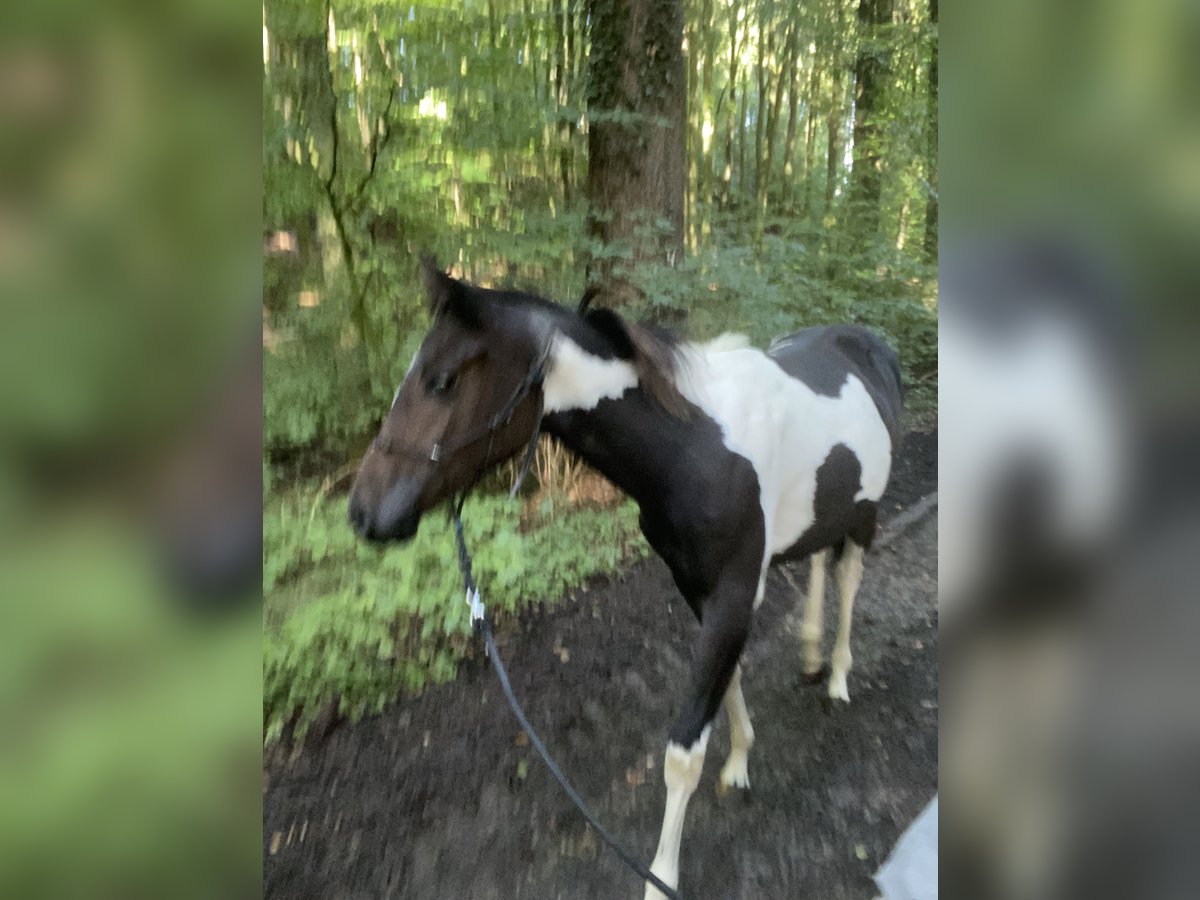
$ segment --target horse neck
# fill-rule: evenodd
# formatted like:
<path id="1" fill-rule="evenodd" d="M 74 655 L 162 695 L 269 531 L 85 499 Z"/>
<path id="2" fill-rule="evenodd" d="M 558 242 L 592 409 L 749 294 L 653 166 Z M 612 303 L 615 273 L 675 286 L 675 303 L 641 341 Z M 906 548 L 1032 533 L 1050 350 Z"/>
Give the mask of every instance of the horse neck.
<path id="1" fill-rule="evenodd" d="M 685 425 L 665 412 L 638 387 L 615 399 L 603 399 L 594 408 L 570 410 L 548 414 L 545 419 L 545 430 L 556 437 L 570 450 L 641 504 L 661 495 L 665 486 L 676 482 L 684 459 L 682 452 Z"/>
<path id="2" fill-rule="evenodd" d="M 650 397 L 640 385 L 634 362 L 619 357 L 601 333 L 559 332 L 552 341 L 548 369 L 543 388 L 546 407 L 545 428 L 571 450 L 640 503 L 660 494 L 663 486 L 675 481 L 686 454 L 688 424 L 672 416 Z M 576 327 L 587 324 L 576 320 Z"/>

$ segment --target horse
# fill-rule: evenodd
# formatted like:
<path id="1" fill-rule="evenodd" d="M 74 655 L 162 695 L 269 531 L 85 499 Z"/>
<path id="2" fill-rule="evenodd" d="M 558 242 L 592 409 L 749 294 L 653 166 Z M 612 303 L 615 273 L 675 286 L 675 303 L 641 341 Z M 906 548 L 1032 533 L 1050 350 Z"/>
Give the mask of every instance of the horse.
<path id="1" fill-rule="evenodd" d="M 748 754 L 755 737 L 742 691 L 738 663 L 772 560 L 812 558 L 812 569 L 801 636 L 804 674 L 817 678 L 821 670 L 821 618 L 827 561 L 833 556 L 841 604 L 827 693 L 846 703 L 851 612 L 900 432 L 901 382 L 897 356 L 883 340 L 864 328 L 850 325 L 813 326 L 776 341 L 765 353 L 740 336 L 726 335 L 706 344 L 688 344 L 655 327 L 635 324 L 607 308 L 572 310 L 528 293 L 480 288 L 451 277 L 426 259 L 421 274 L 433 322 L 356 474 L 349 504 L 349 521 L 361 537 L 373 542 L 404 541 L 415 535 L 422 515 L 548 432 L 637 502 L 643 534 L 664 562 L 700 625 L 691 674 L 678 717 L 669 731 L 664 767 L 666 806 L 652 872 L 672 889 L 678 885 L 680 844 L 686 807 L 699 782 L 713 720 L 723 700 L 731 726 L 731 751 L 720 773 L 720 789 L 749 788 Z M 663 897 L 647 884 L 645 900 Z"/>

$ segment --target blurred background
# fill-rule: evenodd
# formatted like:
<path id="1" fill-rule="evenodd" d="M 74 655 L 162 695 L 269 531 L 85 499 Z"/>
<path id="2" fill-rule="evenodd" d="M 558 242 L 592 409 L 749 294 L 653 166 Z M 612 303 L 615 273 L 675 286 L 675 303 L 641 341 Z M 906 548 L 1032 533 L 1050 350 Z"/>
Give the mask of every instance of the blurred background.
<path id="1" fill-rule="evenodd" d="M 1178 2 L 1065 4 L 1019 2 L 960 6 L 948 20 L 941 116 L 942 218 L 939 345 L 941 705 L 942 874 L 949 897 L 1194 897 L 1200 883 L 1200 837 L 1189 813 L 1200 799 L 1194 765 L 1200 745 L 1196 655 L 1197 417 L 1197 240 L 1200 236 L 1200 111 L 1195 103 L 1197 7 Z"/>
<path id="2" fill-rule="evenodd" d="M 7 11 L 0 52 L 0 575 L 0 895 L 11 897 L 251 896 L 259 892 L 261 631 L 258 612 L 261 500 L 260 253 L 260 10 L 234 3 L 184 3 L 152 5 L 51 4 Z"/>
<path id="3" fill-rule="evenodd" d="M 762 340 L 794 321 L 852 319 L 876 326 L 902 346 L 916 416 L 941 403 L 941 528 L 943 853 L 950 897 L 1195 897 L 1198 707 L 1195 701 L 1196 369 L 1200 156 L 1195 6 L 1178 1 L 966 4 L 951 12 L 947 88 L 939 88 L 937 0 L 803 4 L 686 0 L 659 22 L 681 36 L 639 73 L 656 84 L 648 99 L 624 106 L 603 92 L 632 57 L 619 51 L 620 29 L 583 3 L 494 3 L 459 4 L 207 3 L 13 8 L 0 41 L 0 594 L 0 894 L 7 896 L 239 896 L 260 890 L 261 749 L 319 717 L 361 713 L 405 688 L 453 675 L 464 624 L 395 580 L 406 571 L 436 592 L 446 535 L 379 561 L 388 591 L 359 571 L 338 494 L 406 367 L 424 326 L 412 255 L 430 249 L 458 275 L 574 301 L 589 287 L 622 308 L 703 336 L 731 326 Z M 514 512 L 484 497 L 471 519 L 482 535 L 554 525 L 582 538 L 499 548 L 483 574 L 518 573 L 492 600 L 510 606 L 547 570 L 547 594 L 643 552 L 629 509 L 546 450 L 532 501 Z M 653 152 L 676 186 L 618 183 L 634 130 L 662 132 Z M 553 548 L 593 540 L 587 563 Z M 947 299 L 934 278 L 938 237 Z M 629 196 L 653 199 L 649 216 Z"/>

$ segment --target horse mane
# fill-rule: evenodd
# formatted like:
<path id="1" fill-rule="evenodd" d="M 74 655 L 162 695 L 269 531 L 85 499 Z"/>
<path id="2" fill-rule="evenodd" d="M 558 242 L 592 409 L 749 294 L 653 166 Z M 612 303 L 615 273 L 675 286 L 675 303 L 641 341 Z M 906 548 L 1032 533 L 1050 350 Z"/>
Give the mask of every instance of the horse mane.
<path id="1" fill-rule="evenodd" d="M 631 323 L 610 308 L 587 309 L 582 318 L 613 345 L 620 356 L 629 360 L 634 367 L 641 387 L 665 412 L 679 420 L 686 421 L 690 416 L 690 405 L 680 392 L 676 380 L 682 364 L 681 343 L 677 337 L 664 329 L 652 325 Z"/>

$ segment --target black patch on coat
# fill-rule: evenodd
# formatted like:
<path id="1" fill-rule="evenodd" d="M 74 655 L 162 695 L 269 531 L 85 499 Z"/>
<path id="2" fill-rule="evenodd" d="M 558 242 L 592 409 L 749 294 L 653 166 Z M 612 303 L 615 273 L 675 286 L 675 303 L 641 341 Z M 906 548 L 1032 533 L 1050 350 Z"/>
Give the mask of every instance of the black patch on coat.
<path id="1" fill-rule="evenodd" d="M 829 548 L 840 554 L 845 540 L 849 539 L 865 549 L 869 549 L 875 533 L 877 513 L 877 502 L 868 500 L 854 500 L 861 487 L 862 466 L 856 454 L 844 444 L 836 444 L 817 471 L 813 523 L 790 548 L 775 556 L 775 560 L 791 560 L 802 559 L 813 553 Z"/>
<path id="2" fill-rule="evenodd" d="M 893 349 L 875 333 L 861 326 L 840 324 L 807 328 L 775 340 L 766 354 L 789 375 L 802 382 L 817 394 L 837 398 L 850 373 L 858 377 L 872 398 L 891 437 L 894 452 L 898 446 L 901 434 L 900 420 L 903 395 L 898 357 Z"/>
<path id="3" fill-rule="evenodd" d="M 743 544 L 752 544 L 759 560 L 744 576 L 756 584 L 765 541 L 757 475 L 750 461 L 726 448 L 720 427 L 708 416 L 693 405 L 686 420 L 670 419 L 640 387 L 629 390 L 620 399 L 603 398 L 594 409 L 557 412 L 545 416 L 544 428 L 640 504 L 642 530 L 653 548 L 669 566 L 680 592 L 701 620 L 705 598 L 713 594 L 725 576 L 729 560 Z"/>
<path id="4" fill-rule="evenodd" d="M 594 409 L 557 412 L 546 416 L 543 427 L 639 503 L 641 527 L 649 543 L 670 568 L 677 587 L 702 624 L 692 664 L 692 676 L 670 736 L 672 742 L 690 748 L 716 714 L 747 637 L 765 545 L 765 533 L 757 475 L 750 461 L 726 448 L 720 427 L 700 409 L 692 406 L 686 419 L 673 418 L 638 386 L 617 399 L 603 398 Z"/>

